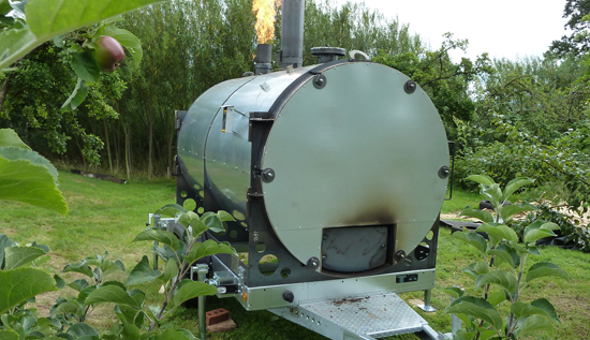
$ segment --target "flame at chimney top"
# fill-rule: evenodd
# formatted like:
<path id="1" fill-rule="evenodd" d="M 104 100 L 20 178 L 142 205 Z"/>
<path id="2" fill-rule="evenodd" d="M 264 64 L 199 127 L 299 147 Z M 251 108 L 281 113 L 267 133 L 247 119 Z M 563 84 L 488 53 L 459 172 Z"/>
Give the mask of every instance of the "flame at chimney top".
<path id="1" fill-rule="evenodd" d="M 274 25 L 276 17 L 276 8 L 282 4 L 282 0 L 254 0 L 252 10 L 255 15 L 257 20 L 255 26 L 258 38 L 258 44 L 272 44 L 274 36 L 275 29 Z"/>

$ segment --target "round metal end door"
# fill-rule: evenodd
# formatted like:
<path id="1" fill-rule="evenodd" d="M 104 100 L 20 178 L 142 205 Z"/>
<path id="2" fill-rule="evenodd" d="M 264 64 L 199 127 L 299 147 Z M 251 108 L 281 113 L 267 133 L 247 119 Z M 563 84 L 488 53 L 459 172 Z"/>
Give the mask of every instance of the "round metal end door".
<path id="1" fill-rule="evenodd" d="M 338 64 L 313 77 L 292 93 L 280 111 L 268 137 L 264 159 L 264 168 L 273 177 L 263 183 L 264 197 L 268 217 L 277 235 L 285 246 L 299 261 L 320 271 L 323 267 L 321 262 L 329 262 L 321 246 L 327 230 L 338 228 L 353 228 L 361 231 L 365 228 L 395 225 L 394 243 L 388 246 L 388 252 L 404 251 L 408 254 L 423 240 L 437 218 L 445 195 L 447 180 L 439 175 L 439 170 L 449 163 L 446 135 L 437 111 L 424 91 L 411 82 L 408 77 L 393 69 L 380 64 L 364 62 Z M 355 233 L 351 232 L 338 232 L 331 235 L 348 235 L 345 243 L 354 244 Z M 356 263 L 354 271 L 370 270 L 372 265 L 368 259 L 365 269 L 362 261 Z M 346 256 L 330 263 L 329 267 L 338 267 L 337 261 L 346 262 Z M 375 242 L 367 242 L 367 247 L 375 247 Z M 379 235 L 378 228 L 368 234 Z"/>

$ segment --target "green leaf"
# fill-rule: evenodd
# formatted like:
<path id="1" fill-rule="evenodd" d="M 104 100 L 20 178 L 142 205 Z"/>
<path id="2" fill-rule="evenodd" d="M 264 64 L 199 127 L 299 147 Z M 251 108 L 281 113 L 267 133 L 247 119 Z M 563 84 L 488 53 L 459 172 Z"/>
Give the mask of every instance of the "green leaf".
<path id="1" fill-rule="evenodd" d="M 558 236 L 552 230 L 560 230 L 560 227 L 556 224 L 551 222 L 541 221 L 535 221 L 535 222 L 526 227 L 524 231 L 524 240 L 526 244 L 530 243 L 535 242 L 540 239 L 545 237 L 549 237 Z"/>
<path id="2" fill-rule="evenodd" d="M 86 299 L 90 294 L 96 290 L 97 290 L 97 286 L 93 285 L 91 286 L 89 286 L 80 291 L 77 297 L 77 300 L 82 303 L 84 303 Z"/>
<path id="3" fill-rule="evenodd" d="M 17 333 L 12 330 L 0 330 L 0 340 L 19 340 L 19 336 L 18 333 Z"/>
<path id="4" fill-rule="evenodd" d="M 531 302 L 531 305 L 536 308 L 543 310 L 545 313 L 545 315 L 555 322 L 560 323 L 560 321 L 556 311 L 554 307 L 550 301 L 544 298 L 540 298 Z"/>
<path id="5" fill-rule="evenodd" d="M 138 305 L 143 306 L 144 303 L 146 299 L 146 295 L 145 294 L 142 290 L 138 289 L 134 289 L 128 293 L 135 300 Z"/>
<path id="6" fill-rule="evenodd" d="M 103 303 L 113 303 L 127 305 L 138 308 L 140 307 L 137 303 L 124 289 L 117 285 L 107 285 L 99 288 L 90 294 L 88 296 L 85 301 L 85 305 L 95 305 Z"/>
<path id="7" fill-rule="evenodd" d="M 29 2 L 26 8 L 27 21 L 31 30 L 40 39 L 48 39 L 54 36 L 74 30 L 120 14 L 122 14 L 143 6 L 158 2 L 155 0 L 106 0 L 102 1 L 90 0 L 64 0 L 57 2 L 54 0 L 39 0 Z"/>
<path id="8" fill-rule="evenodd" d="M 502 240 L 513 241 L 515 242 L 518 241 L 518 237 L 515 231 L 509 227 L 501 224 L 494 224 L 484 223 L 476 229 L 476 232 L 485 232 L 488 236 L 493 247 L 500 243 Z"/>
<path id="9" fill-rule="evenodd" d="M 175 260 L 170 260 L 165 263 L 162 274 L 157 278 L 166 283 L 167 282 L 178 275 L 179 268 Z"/>
<path id="10" fill-rule="evenodd" d="M 506 200 L 516 191 L 522 187 L 528 185 L 533 184 L 535 180 L 527 177 L 519 177 L 512 180 L 505 186 L 504 193 L 504 200 Z"/>
<path id="11" fill-rule="evenodd" d="M 154 339 L 155 340 L 192 340 L 186 336 L 183 332 L 171 329 L 166 329 L 166 330 L 161 333 L 162 334 L 157 334 Z"/>
<path id="12" fill-rule="evenodd" d="M 53 177 L 54 181 L 57 182 L 58 174 L 57 169 L 45 158 L 36 152 L 28 149 L 19 148 L 15 147 L 0 147 L 0 156 L 5 158 L 11 161 L 22 160 L 27 160 L 34 164 L 46 167 L 49 171 Z"/>
<path id="13" fill-rule="evenodd" d="M 489 186 L 495 183 L 491 177 L 483 175 L 471 175 L 464 179 L 467 180 L 471 180 L 484 185 Z"/>
<path id="14" fill-rule="evenodd" d="M 139 339 L 140 337 L 140 332 L 139 328 L 135 325 L 131 323 L 129 323 L 123 322 L 123 328 L 121 334 L 123 339 Z"/>
<path id="15" fill-rule="evenodd" d="M 14 269 L 19 267 L 24 266 L 30 263 L 36 259 L 46 254 L 46 252 L 42 249 L 34 247 L 11 247 L 5 249 L 5 265 L 4 269 L 7 270 Z"/>
<path id="16" fill-rule="evenodd" d="M 496 249 L 490 249 L 492 250 L 488 250 L 488 254 L 491 255 L 495 256 L 494 266 L 498 266 L 504 262 L 508 264 L 511 268 L 515 267 L 514 261 L 511 255 L 507 252 L 502 250 Z"/>
<path id="17" fill-rule="evenodd" d="M 498 312 L 486 299 L 469 296 L 463 296 L 453 302 L 445 311 L 445 313 L 460 313 L 472 316 L 485 321 L 492 325 L 496 330 L 500 330 L 502 328 L 503 324 L 502 318 Z"/>
<path id="18" fill-rule="evenodd" d="M 491 294 L 488 296 L 488 300 L 493 306 L 497 306 L 501 303 L 507 299 L 505 291 L 499 291 L 501 292 L 496 292 Z"/>
<path id="19" fill-rule="evenodd" d="M 537 208 L 529 204 L 524 205 L 520 205 L 514 204 L 512 205 L 507 205 L 502 207 L 501 214 L 500 214 L 503 221 L 506 223 L 510 220 L 513 215 L 524 212 L 537 210 Z"/>
<path id="20" fill-rule="evenodd" d="M 117 316 L 121 321 L 134 324 L 140 327 L 144 324 L 144 313 L 139 309 L 134 308 L 126 305 L 115 305 L 115 312 Z"/>
<path id="21" fill-rule="evenodd" d="M 116 39 L 120 44 L 130 52 L 136 64 L 139 65 L 141 62 L 143 56 L 143 52 L 141 43 L 139 39 L 132 33 L 126 30 L 122 29 L 112 26 L 106 26 L 103 31 L 103 35 L 107 35 L 112 37 Z"/>
<path id="22" fill-rule="evenodd" d="M 483 254 L 487 249 L 487 243 L 486 239 L 482 236 L 473 232 L 466 231 L 462 232 L 456 232 L 452 234 L 452 237 L 463 241 L 473 246 Z"/>
<path id="23" fill-rule="evenodd" d="M 543 298 L 544 302 L 539 302 L 539 300 L 535 300 L 539 304 L 543 306 L 544 308 L 535 307 L 532 303 L 530 304 L 525 303 L 521 302 L 517 302 L 513 303 L 511 307 L 511 311 L 515 316 L 517 320 L 527 317 L 531 315 L 539 315 L 544 316 L 558 322 L 557 315 L 551 303 L 547 300 Z"/>
<path id="24" fill-rule="evenodd" d="M 222 210 L 219 210 L 217 214 L 221 221 L 225 222 L 228 221 L 234 222 L 235 220 L 233 216 L 227 212 Z"/>
<path id="25" fill-rule="evenodd" d="M 20 148 L 24 149 L 31 150 L 29 146 L 26 145 L 14 131 L 15 130 L 9 129 L 0 129 L 0 147 L 11 147 Z"/>
<path id="26" fill-rule="evenodd" d="M 231 246 L 229 243 L 218 243 L 213 240 L 207 240 L 202 243 L 195 243 L 192 248 L 188 255 L 185 257 L 185 261 L 189 264 L 191 264 L 200 259 L 207 256 L 223 253 L 228 254 L 236 254 L 235 250 Z"/>
<path id="27" fill-rule="evenodd" d="M 178 250 L 180 246 L 180 243 L 176 235 L 171 232 L 152 228 L 146 229 L 136 236 L 133 242 L 140 241 L 155 241 L 167 245 L 173 249 Z"/>
<path id="28" fill-rule="evenodd" d="M 63 289 L 64 288 L 66 284 L 65 280 L 58 275 L 56 274 L 54 274 L 53 277 L 56 283 L 56 287 L 59 289 Z"/>
<path id="29" fill-rule="evenodd" d="M 461 211 L 459 215 L 460 216 L 465 216 L 469 217 L 476 218 L 484 222 L 490 223 L 493 222 L 493 218 L 489 211 L 484 210 L 474 209 L 470 207 L 467 207 Z"/>
<path id="30" fill-rule="evenodd" d="M 28 28 L 22 28 L 20 29 L 11 29 L 4 31 L 0 35 L 0 71 L 8 67 L 34 49 L 39 44 L 34 34 Z"/>
<path id="31" fill-rule="evenodd" d="M 108 18 L 125 13 L 140 7 L 159 2 L 159 0 L 107 0 L 103 1 L 87 0 L 38 0 L 28 2 L 26 6 L 26 16 L 29 29 L 9 30 L 0 34 L 0 50 L 2 54 L 0 58 L 0 70 L 4 69 L 34 49 L 55 36 L 88 26 Z"/>
<path id="32" fill-rule="evenodd" d="M 486 274 L 479 276 L 476 280 L 476 289 L 479 289 L 488 284 L 496 285 L 499 286 L 510 293 L 515 293 L 518 287 L 518 283 L 514 275 L 506 271 L 496 270 L 498 271 L 491 271 Z"/>
<path id="33" fill-rule="evenodd" d="M 476 338 L 477 334 L 477 332 L 475 331 L 468 331 L 465 329 L 458 329 L 456 333 L 452 335 L 454 337 L 451 339 L 456 340 L 472 340 Z"/>
<path id="34" fill-rule="evenodd" d="M 73 55 L 71 65 L 77 76 L 83 80 L 89 82 L 95 82 L 99 80 L 100 75 L 101 71 L 99 66 L 96 60 L 92 55 L 90 51 L 87 50 L 82 52 L 76 53 Z"/>
<path id="35" fill-rule="evenodd" d="M 0 15 L 4 16 L 9 13 L 12 9 L 12 7 L 9 2 L 8 0 L 0 0 Z"/>
<path id="36" fill-rule="evenodd" d="M 5 255 L 5 249 L 8 247 L 14 246 L 16 245 L 8 236 L 4 234 L 0 234 L 0 269 L 3 268 L 4 259 Z"/>
<path id="37" fill-rule="evenodd" d="M 156 215 L 160 215 L 163 217 L 171 217 L 176 218 L 182 214 L 187 212 L 187 210 L 183 207 L 177 204 L 169 204 L 157 210 L 154 214 Z"/>
<path id="38" fill-rule="evenodd" d="M 197 214 L 191 211 L 187 211 L 187 212 L 182 214 L 178 219 L 178 222 L 188 229 L 190 225 L 192 228 L 192 233 L 193 237 L 197 237 L 207 230 L 208 228 Z"/>
<path id="39" fill-rule="evenodd" d="M 177 328 L 176 331 L 179 332 L 183 333 L 184 336 L 189 340 L 198 340 L 189 330 L 180 328 Z"/>
<path id="40" fill-rule="evenodd" d="M 102 276 L 105 277 L 113 273 L 121 271 L 125 272 L 124 266 L 122 262 L 118 260 L 114 262 L 113 262 L 109 260 L 105 260 L 100 264 L 99 268 L 100 268 L 102 272 Z"/>
<path id="41" fill-rule="evenodd" d="M 20 14 L 25 15 L 26 14 L 25 9 L 26 3 L 28 3 L 28 0 L 25 1 L 13 2 L 11 4 L 12 9 L 16 12 Z"/>
<path id="42" fill-rule="evenodd" d="M 225 230 L 223 223 L 219 216 L 215 213 L 211 212 L 206 212 L 201 216 L 201 220 L 208 228 L 210 230 L 216 233 L 224 232 Z"/>
<path id="43" fill-rule="evenodd" d="M 76 323 L 69 328 L 67 333 L 74 335 L 77 338 L 79 338 L 91 336 L 98 337 L 99 333 L 93 328 L 89 325 L 85 323 Z"/>
<path id="44" fill-rule="evenodd" d="M 69 112 L 75 110 L 84 100 L 88 94 L 88 90 L 84 81 L 82 78 L 78 78 L 78 81 L 73 91 L 64 103 L 61 108 L 61 112 Z"/>
<path id="45" fill-rule="evenodd" d="M 544 262 L 540 262 L 542 263 L 537 263 L 531 266 L 527 274 L 526 278 L 526 282 L 530 282 L 536 279 L 549 276 L 558 277 L 569 281 L 569 277 L 567 272 L 560 267 L 552 263 Z"/>
<path id="46" fill-rule="evenodd" d="M 48 318 L 41 318 L 37 320 L 37 324 L 42 327 L 53 328 L 61 328 L 62 325 L 60 321 L 56 319 L 51 317 L 46 317 Z"/>
<path id="47" fill-rule="evenodd" d="M 500 203 L 502 203 L 502 192 L 499 186 L 499 184 L 495 183 L 492 184 L 488 186 L 482 186 L 482 194 L 483 194 L 488 197 L 495 209 L 499 206 Z"/>
<path id="48" fill-rule="evenodd" d="M 210 295 L 215 295 L 217 291 L 216 287 L 202 282 L 194 281 L 187 279 L 185 279 L 182 285 L 177 289 L 171 302 L 172 306 L 177 306 L 188 300 L 195 298 L 199 296 Z"/>
<path id="49" fill-rule="evenodd" d="M 451 286 L 453 287 L 448 287 L 443 290 L 452 297 L 456 299 L 462 296 L 463 296 L 464 292 L 462 288 L 455 286 Z"/>
<path id="50" fill-rule="evenodd" d="M 24 159 L 12 161 L 0 156 L 0 199 L 19 201 L 37 206 L 54 210 L 62 214 L 66 214 L 68 209 L 65 201 L 54 180 L 53 176 L 48 168 L 44 166 L 34 164 L 27 158 L 31 157 L 28 150 L 22 149 Z"/>
<path id="51" fill-rule="evenodd" d="M 465 268 L 462 271 L 470 275 L 475 279 L 476 279 L 480 276 L 489 272 L 490 268 L 488 264 L 484 262 L 479 262 L 477 263 L 473 263 L 469 265 Z"/>
<path id="52" fill-rule="evenodd" d="M 74 281 L 67 284 L 67 286 L 79 292 L 85 289 L 90 286 L 89 285 L 88 282 L 84 279 L 78 279 Z"/>
<path id="53" fill-rule="evenodd" d="M 552 237 L 557 236 L 553 231 L 544 229 L 533 229 L 535 230 L 531 230 L 525 234 L 524 242 L 528 244 L 533 243 L 540 239 L 547 237 Z"/>
<path id="54" fill-rule="evenodd" d="M 85 258 L 81 261 L 78 263 L 83 264 L 85 264 L 91 266 L 100 266 L 103 260 L 104 260 L 104 256 L 98 255 L 92 255 L 94 256 L 89 256 Z"/>
<path id="55" fill-rule="evenodd" d="M 0 316 L 11 308 L 24 301 L 39 294 L 57 290 L 53 277 L 49 274 L 39 269 L 31 268 L 19 268 L 11 270 L 0 271 L 0 296 Z"/>
<path id="56" fill-rule="evenodd" d="M 68 301 L 61 303 L 56 307 L 52 310 L 52 316 L 57 316 L 55 315 L 63 314 L 65 315 L 69 313 L 70 314 L 77 315 L 81 308 L 85 309 L 83 305 L 81 305 L 78 301 L 74 300 L 75 301 Z"/>
<path id="57" fill-rule="evenodd" d="M 135 285 L 147 282 L 152 282 L 160 276 L 161 272 L 158 270 L 154 270 L 150 267 L 148 257 L 144 255 L 141 261 L 133 268 L 126 281 L 126 285 Z M 175 261 L 171 259 L 170 261 Z"/>
<path id="58" fill-rule="evenodd" d="M 167 246 L 161 247 L 154 245 L 153 250 L 153 252 L 157 254 L 162 259 L 166 262 L 170 260 L 171 259 L 176 259 L 177 254 L 174 250 Z"/>
<path id="59" fill-rule="evenodd" d="M 551 323 L 547 322 L 545 318 L 541 316 L 537 315 L 531 315 L 522 321 L 518 323 L 515 333 L 517 338 L 521 338 L 530 333 L 534 331 L 540 331 L 547 332 L 552 330 L 553 326 Z"/>
<path id="60" fill-rule="evenodd" d="M 69 264 L 65 266 L 61 273 L 70 272 L 76 272 L 84 275 L 90 278 L 93 278 L 93 273 L 91 269 L 86 263 L 85 261 L 81 261 L 81 262 L 73 264 Z"/>
<path id="61" fill-rule="evenodd" d="M 47 252 L 51 251 L 50 250 L 48 246 L 43 244 L 39 244 L 35 241 L 29 246 L 39 248 Z"/>

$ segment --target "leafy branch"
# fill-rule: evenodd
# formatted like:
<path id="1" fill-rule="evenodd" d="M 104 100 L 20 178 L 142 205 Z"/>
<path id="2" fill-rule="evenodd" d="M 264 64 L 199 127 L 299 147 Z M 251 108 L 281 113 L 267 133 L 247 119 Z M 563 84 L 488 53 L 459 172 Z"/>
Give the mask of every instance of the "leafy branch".
<path id="1" fill-rule="evenodd" d="M 461 215 L 480 219 L 484 223 L 473 232 L 466 231 L 454 233 L 453 237 L 469 244 L 477 249 L 486 262 L 474 263 L 462 270 L 474 278 L 476 292 L 483 290 L 482 297 L 464 295 L 462 290 L 455 288 L 445 290 L 456 299 L 444 312 L 457 314 L 463 322 L 463 328 L 454 335 L 453 339 L 465 340 L 469 339 L 482 340 L 489 339 L 494 336 L 498 339 L 519 339 L 535 331 L 552 329 L 548 320 L 559 322 L 556 311 L 551 303 L 545 299 L 538 299 L 526 304 L 520 301 L 522 293 L 531 281 L 550 276 L 568 279 L 567 273 L 555 264 L 544 262 L 534 264 L 525 272 L 527 259 L 532 255 L 541 255 L 535 245 L 536 241 L 542 238 L 557 235 L 552 231 L 561 229 L 557 224 L 539 220 L 527 226 L 524 231 L 524 244 L 519 244 L 516 232 L 505 224 L 516 214 L 525 211 L 530 211 L 535 208 L 526 204 L 514 205 L 505 205 L 509 197 L 523 187 L 532 184 L 534 180 L 524 177 L 514 179 L 505 186 L 504 190 L 488 176 L 474 175 L 466 179 L 479 183 L 482 194 L 493 204 L 493 212 L 469 208 L 462 210 Z M 508 317 L 502 317 L 498 308 L 503 303 L 509 303 L 510 311 Z M 506 266 L 509 270 L 499 269 L 500 266 Z M 482 236 L 484 232 L 488 239 Z"/>
<path id="2" fill-rule="evenodd" d="M 12 28 L 0 34 L 0 70 L 3 70 L 39 46 L 55 37 L 115 16 L 128 12 L 137 8 L 155 3 L 162 0 L 128 0 L 124 1 L 112 0 L 97 1 L 93 0 L 64 0 L 60 1 L 48 0 L 29 0 L 23 10 L 20 6 L 15 8 L 27 19 L 16 19 L 22 24 L 17 28 Z M 8 0 L 1 0 L 0 4 L 8 3 Z"/>

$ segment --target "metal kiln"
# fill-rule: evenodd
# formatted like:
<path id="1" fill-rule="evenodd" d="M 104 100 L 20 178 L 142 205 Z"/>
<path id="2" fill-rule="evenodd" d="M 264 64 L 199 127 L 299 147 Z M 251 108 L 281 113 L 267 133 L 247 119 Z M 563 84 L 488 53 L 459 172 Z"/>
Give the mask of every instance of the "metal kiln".
<path id="1" fill-rule="evenodd" d="M 228 224 L 225 234 L 207 233 L 205 237 L 230 242 L 238 251 L 247 253 L 247 264 L 230 255 L 212 256 L 196 270 L 218 287 L 220 297 L 235 297 L 248 311 L 265 309 L 334 339 L 363 339 L 412 332 L 434 339 L 439 338 L 421 317 L 401 300 L 396 293 L 425 290 L 425 308 L 429 308 L 430 290 L 434 286 L 439 214 L 445 195 L 449 173 L 449 155 L 446 136 L 439 114 L 425 92 L 407 76 L 387 66 L 355 58 L 361 53 L 352 51 L 349 58 L 338 60 L 344 51 L 336 48 L 319 48 L 314 51 L 324 63 L 301 68 L 301 50 L 292 47 L 302 36 L 283 34 L 283 71 L 270 73 L 270 46 L 259 45 L 257 74 L 220 83 L 201 95 L 187 112 L 177 112 L 178 144 L 177 170 L 178 180 L 178 203 L 182 205 L 194 199 L 197 212 L 227 210 L 238 222 Z M 283 15 L 292 32 L 302 31 L 302 16 L 288 16 L 285 12 L 302 13 L 303 1 L 285 1 Z"/>

